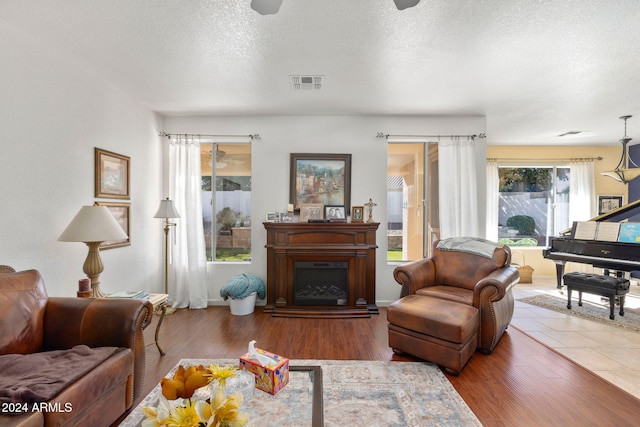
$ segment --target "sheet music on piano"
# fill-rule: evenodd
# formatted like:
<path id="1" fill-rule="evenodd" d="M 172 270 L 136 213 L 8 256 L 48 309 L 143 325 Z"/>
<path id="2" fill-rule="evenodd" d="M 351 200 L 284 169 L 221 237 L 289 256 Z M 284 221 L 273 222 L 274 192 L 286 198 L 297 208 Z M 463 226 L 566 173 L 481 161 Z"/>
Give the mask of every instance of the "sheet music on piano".
<path id="1" fill-rule="evenodd" d="M 576 223 L 574 238 L 581 240 L 595 240 L 596 236 L 597 228 L 598 223 L 594 221 L 581 221 Z"/>
<path id="2" fill-rule="evenodd" d="M 602 241 L 617 242 L 620 229 L 620 222 L 599 222 L 597 229 L 596 240 Z"/>

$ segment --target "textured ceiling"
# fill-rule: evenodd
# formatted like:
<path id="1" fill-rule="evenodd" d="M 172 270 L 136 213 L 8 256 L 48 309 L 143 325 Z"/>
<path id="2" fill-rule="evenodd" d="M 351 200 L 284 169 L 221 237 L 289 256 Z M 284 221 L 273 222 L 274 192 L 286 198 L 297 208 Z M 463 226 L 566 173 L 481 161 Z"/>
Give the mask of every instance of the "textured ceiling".
<path id="1" fill-rule="evenodd" d="M 277 15 L 262 16 L 249 8 L 250 0 L 47 0 L 0 0 L 0 23 L 27 35 L 64 57 L 80 61 L 98 75 L 126 91 L 148 107 L 163 114 L 198 115 L 282 114 L 427 115 L 484 115 L 487 119 L 488 144 L 616 144 L 624 131 L 619 115 L 634 114 L 628 125 L 628 135 L 640 141 L 640 7 L 638 0 L 603 1 L 599 0 L 423 0 L 415 7 L 398 12 L 391 0 L 284 0 Z M 292 91 L 289 75 L 324 75 L 322 91 Z M 568 131 L 585 131 L 582 137 L 557 137 Z"/>

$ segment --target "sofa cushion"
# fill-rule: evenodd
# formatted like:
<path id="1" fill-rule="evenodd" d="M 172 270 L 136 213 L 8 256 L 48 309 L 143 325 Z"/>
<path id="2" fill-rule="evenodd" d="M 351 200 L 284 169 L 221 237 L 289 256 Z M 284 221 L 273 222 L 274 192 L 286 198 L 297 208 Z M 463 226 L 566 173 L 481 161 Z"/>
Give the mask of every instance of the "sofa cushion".
<path id="1" fill-rule="evenodd" d="M 0 356 L 0 370 L 3 374 L 0 378 L 0 402 L 29 403 L 49 401 L 72 383 L 113 355 L 119 349 L 112 347 L 90 348 L 84 345 L 80 345 L 68 350 L 61 350 L 23 355 L 13 354 Z"/>
<path id="2" fill-rule="evenodd" d="M 43 319 L 47 302 L 47 296 L 43 279 L 37 270 L 28 270 L 20 272 L 4 274 L 0 274 L 0 313 L 2 313 L 2 322 L 0 322 L 0 355 L 7 354 L 25 354 L 37 352 L 41 349 L 43 338 Z"/>

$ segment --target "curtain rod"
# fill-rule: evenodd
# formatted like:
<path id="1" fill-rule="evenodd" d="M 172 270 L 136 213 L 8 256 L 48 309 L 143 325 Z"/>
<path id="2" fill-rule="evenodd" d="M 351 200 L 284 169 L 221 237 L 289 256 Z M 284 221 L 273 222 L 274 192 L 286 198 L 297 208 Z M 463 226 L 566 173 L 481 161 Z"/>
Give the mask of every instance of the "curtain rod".
<path id="1" fill-rule="evenodd" d="M 186 134 L 188 133 L 181 134 L 167 133 L 163 131 L 159 132 L 159 137 L 165 137 L 169 139 L 172 137 L 182 136 L 189 137 L 194 137 L 217 138 L 233 138 L 244 137 L 249 138 L 252 140 L 261 140 L 260 134 L 256 133 L 257 134 L 241 135 L 222 135 L 200 134 Z"/>
<path id="2" fill-rule="evenodd" d="M 537 158 L 533 159 L 527 158 L 529 159 L 515 158 L 487 158 L 486 161 L 499 161 L 504 162 L 508 161 L 517 162 L 535 162 L 546 161 L 550 162 L 573 161 L 590 161 L 599 160 L 600 162 L 604 158 L 600 156 L 598 157 L 574 158 Z"/>
<path id="3" fill-rule="evenodd" d="M 400 135 L 386 134 L 382 132 L 378 132 L 376 136 L 378 138 L 383 138 L 387 139 L 392 138 L 396 138 L 400 139 L 405 138 L 412 138 L 435 139 L 448 138 L 452 140 L 458 140 L 462 138 L 466 138 L 468 140 L 475 140 L 476 138 L 481 139 L 486 138 L 486 134 L 484 133 L 468 135 Z"/>

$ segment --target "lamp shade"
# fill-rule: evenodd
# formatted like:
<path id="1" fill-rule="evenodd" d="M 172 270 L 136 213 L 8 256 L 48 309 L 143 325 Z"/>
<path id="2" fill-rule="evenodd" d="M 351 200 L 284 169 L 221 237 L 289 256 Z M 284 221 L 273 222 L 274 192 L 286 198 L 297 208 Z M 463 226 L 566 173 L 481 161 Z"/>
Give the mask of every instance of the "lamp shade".
<path id="1" fill-rule="evenodd" d="M 174 206 L 173 201 L 168 198 L 161 200 L 161 202 L 158 210 L 154 216 L 154 218 L 180 218 L 180 216 L 176 210 Z"/>
<path id="2" fill-rule="evenodd" d="M 120 240 L 127 239 L 127 235 L 106 206 L 83 206 L 60 236 L 57 241 L 72 242 L 99 242 Z"/>

